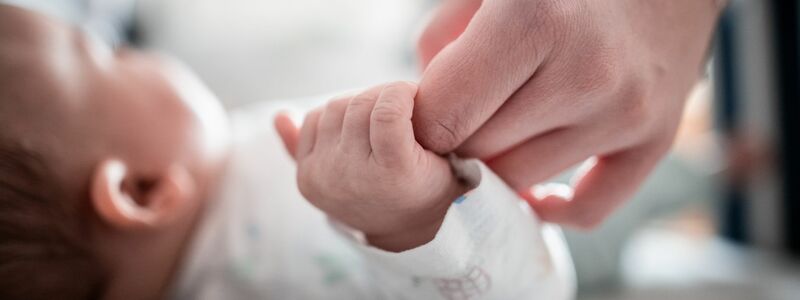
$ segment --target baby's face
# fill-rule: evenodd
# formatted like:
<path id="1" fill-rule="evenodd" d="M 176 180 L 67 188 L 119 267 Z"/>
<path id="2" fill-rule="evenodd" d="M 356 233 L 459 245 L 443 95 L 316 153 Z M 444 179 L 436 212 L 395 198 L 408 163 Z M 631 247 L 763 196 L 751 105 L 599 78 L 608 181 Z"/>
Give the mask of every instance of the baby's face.
<path id="1" fill-rule="evenodd" d="M 73 174 L 62 174 L 68 179 L 75 176 L 74 172 L 85 173 L 101 159 L 114 158 L 124 161 L 131 171 L 145 177 L 161 172 L 170 165 L 179 164 L 184 165 L 202 186 L 209 184 L 213 173 L 221 166 L 227 147 L 227 122 L 224 111 L 214 96 L 188 71 L 180 65 L 165 58 L 125 49 L 112 49 L 101 42 L 79 31 L 46 19 L 31 20 L 17 37 L 17 43 L 1 49 L 19 58 L 20 64 L 26 64 L 25 86 L 19 88 L 22 93 L 42 95 L 31 97 L 20 97 L 26 100 L 0 112 L 0 117 L 12 117 L 13 131 L 41 149 L 50 149 L 58 164 L 57 168 Z"/>

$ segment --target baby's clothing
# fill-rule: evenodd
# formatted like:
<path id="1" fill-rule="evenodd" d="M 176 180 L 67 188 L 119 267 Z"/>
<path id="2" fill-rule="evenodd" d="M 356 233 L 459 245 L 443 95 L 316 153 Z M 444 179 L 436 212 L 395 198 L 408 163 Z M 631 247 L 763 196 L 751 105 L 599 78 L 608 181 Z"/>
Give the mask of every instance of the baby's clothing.
<path id="1" fill-rule="evenodd" d="M 574 282 L 569 254 L 558 229 L 541 223 L 522 200 L 485 166 L 481 166 L 482 180 L 477 188 L 455 200 L 434 240 L 417 248 L 398 253 L 392 253 L 369 246 L 356 234 L 340 225 L 304 200 L 296 186 L 294 165 L 273 128 L 272 120 L 280 105 L 266 103 L 232 113 L 234 140 L 232 158 L 220 193 L 211 203 L 205 217 L 201 220 L 172 290 L 172 297 L 179 299 L 548 299 L 567 299 L 573 296 Z"/>

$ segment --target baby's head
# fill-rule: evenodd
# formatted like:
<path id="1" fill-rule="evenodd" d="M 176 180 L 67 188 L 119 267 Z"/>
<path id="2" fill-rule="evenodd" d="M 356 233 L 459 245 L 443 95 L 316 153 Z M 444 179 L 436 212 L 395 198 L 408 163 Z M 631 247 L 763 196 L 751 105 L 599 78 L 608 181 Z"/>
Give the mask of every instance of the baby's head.
<path id="1" fill-rule="evenodd" d="M 224 113 L 215 98 L 188 72 L 174 63 L 133 51 L 113 50 L 73 28 L 38 14 L 0 4 L 0 299 L 53 299 L 105 297 L 122 294 L 130 298 L 152 297 L 161 292 L 196 218 L 224 163 L 227 143 L 227 129 Z"/>

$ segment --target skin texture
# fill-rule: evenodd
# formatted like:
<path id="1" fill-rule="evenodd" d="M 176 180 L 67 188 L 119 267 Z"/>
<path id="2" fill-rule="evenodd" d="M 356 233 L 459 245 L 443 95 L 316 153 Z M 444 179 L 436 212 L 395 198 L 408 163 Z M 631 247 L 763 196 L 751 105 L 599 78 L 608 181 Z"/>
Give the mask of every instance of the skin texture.
<path id="1" fill-rule="evenodd" d="M 90 207 L 89 215 L 79 217 L 91 220 L 90 234 L 85 239 L 109 273 L 110 284 L 104 296 L 110 299 L 155 299 L 161 297 L 180 259 L 184 246 L 224 164 L 227 151 L 227 130 L 224 113 L 216 100 L 181 67 L 162 58 L 124 49 L 114 50 L 71 27 L 38 14 L 0 4 L 0 55 L 13 58 L 14 65 L 3 66 L 3 70 L 10 70 L 19 83 L 5 88 L 14 91 L 14 96 L 2 100 L 15 102 L 0 106 L 3 134 L 25 142 L 29 148 L 38 150 L 64 186 L 68 187 L 64 199 L 76 199 L 75 207 Z"/>
<path id="2" fill-rule="evenodd" d="M 455 151 L 461 155 L 481 158 L 510 185 L 527 198 L 544 220 L 580 228 L 593 228 L 633 193 L 670 147 L 680 119 L 686 95 L 701 73 L 713 29 L 724 1 L 702 0 L 602 1 L 516 0 L 444 0 L 418 42 L 424 73 L 419 88 L 413 121 L 417 137 L 422 146 L 440 153 Z M 598 158 L 583 168 L 574 181 L 574 193 L 530 193 L 531 187 L 591 157 Z"/>
<path id="3" fill-rule="evenodd" d="M 336 220 L 364 233 L 371 245 L 390 251 L 401 251 L 419 246 L 433 239 L 451 202 L 467 190 L 454 177 L 446 160 L 431 151 L 423 149 L 415 139 L 410 119 L 418 86 L 407 82 L 397 82 L 375 87 L 354 96 L 344 96 L 331 100 L 325 107 L 316 109 L 307 115 L 300 130 L 296 129 L 287 115 L 276 118 L 276 126 L 286 146 L 298 164 L 297 180 L 300 191 L 310 202 Z"/>

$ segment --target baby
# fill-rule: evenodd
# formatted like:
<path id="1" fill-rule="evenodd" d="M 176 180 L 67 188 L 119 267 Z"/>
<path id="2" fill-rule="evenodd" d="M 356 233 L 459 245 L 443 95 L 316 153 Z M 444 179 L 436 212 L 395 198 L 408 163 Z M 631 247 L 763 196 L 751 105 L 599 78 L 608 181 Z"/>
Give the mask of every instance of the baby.
<path id="1" fill-rule="evenodd" d="M 216 99 L 186 69 L 165 59 L 125 49 L 111 49 L 71 27 L 26 10 L 0 4 L 0 299 L 265 299 L 564 299 L 572 297 L 571 263 L 558 231 L 539 222 L 524 202 L 482 164 L 442 157 L 422 148 L 414 139 L 410 119 L 417 87 L 409 82 L 390 83 L 336 99 L 307 114 L 299 130 L 288 117 L 279 114 L 273 125 L 274 106 L 263 104 L 232 113 L 229 119 Z"/>

